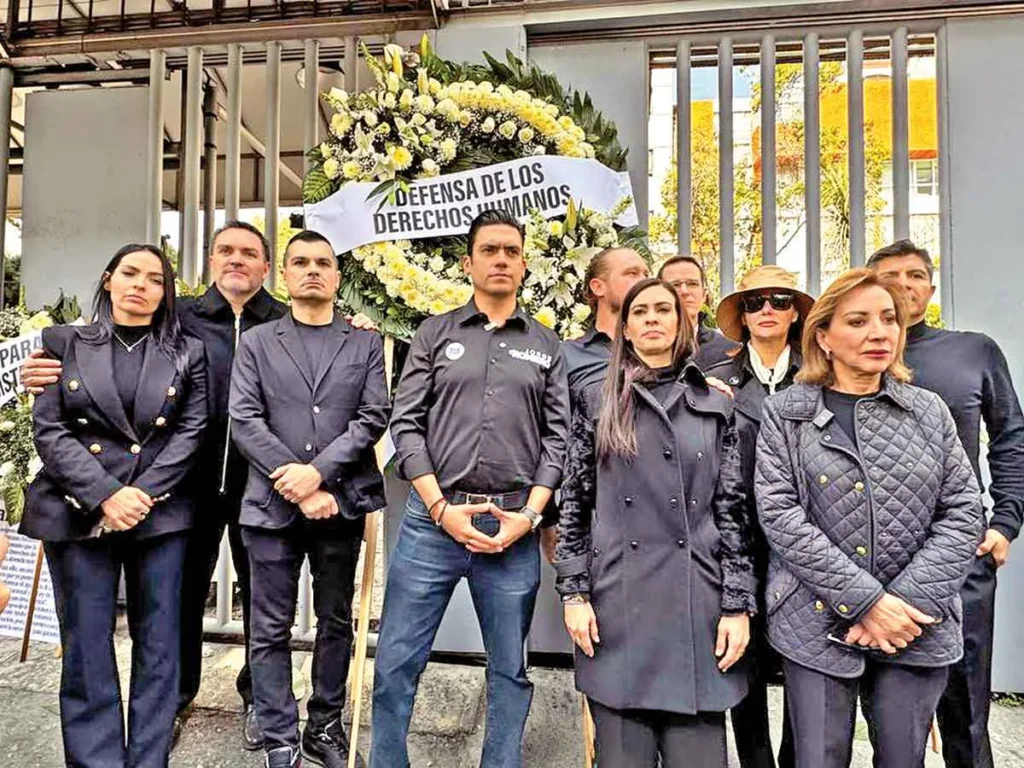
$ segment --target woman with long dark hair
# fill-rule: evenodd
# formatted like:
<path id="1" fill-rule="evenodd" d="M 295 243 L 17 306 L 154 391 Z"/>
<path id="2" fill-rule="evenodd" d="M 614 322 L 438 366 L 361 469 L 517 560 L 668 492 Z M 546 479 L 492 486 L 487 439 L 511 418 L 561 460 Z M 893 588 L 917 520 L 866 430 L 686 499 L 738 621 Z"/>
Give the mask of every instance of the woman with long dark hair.
<path id="1" fill-rule="evenodd" d="M 174 270 L 160 250 L 152 246 L 131 244 L 119 249 L 101 275 L 90 325 L 45 328 L 42 343 L 49 357 L 61 361 L 62 381 L 36 397 L 33 408 L 34 438 L 44 467 L 30 487 L 20 532 L 42 540 L 52 578 L 64 650 L 60 698 L 66 764 L 83 768 L 164 768 L 168 762 L 178 686 L 179 632 L 179 597 L 185 550 L 185 532 L 192 524 L 192 502 L 180 485 L 191 465 L 206 421 L 205 359 L 202 343 L 180 334 L 174 310 Z M 133 642 L 127 737 L 113 643 L 118 587 L 122 568 L 126 579 L 129 629 Z"/>
<path id="2" fill-rule="evenodd" d="M 563 599 L 566 626 L 576 645 L 576 686 L 588 696 L 595 721 L 598 755 L 602 768 L 632 767 L 697 765 L 726 766 L 725 711 L 745 696 L 747 677 L 737 666 L 749 641 L 749 617 L 756 609 L 749 521 L 731 400 L 708 385 L 699 369 L 687 362 L 692 350 L 693 333 L 672 286 L 656 278 L 638 282 L 625 296 L 608 373 L 603 385 L 589 387 L 574 414 L 565 475 L 556 561 L 557 588 Z"/>

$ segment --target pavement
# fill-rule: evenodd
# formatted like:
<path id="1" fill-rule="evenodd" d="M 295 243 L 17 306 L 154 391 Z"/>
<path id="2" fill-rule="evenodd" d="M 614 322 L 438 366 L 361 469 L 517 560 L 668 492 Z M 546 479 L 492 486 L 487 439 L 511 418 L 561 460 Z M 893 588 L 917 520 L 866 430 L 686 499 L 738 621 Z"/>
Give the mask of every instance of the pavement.
<path id="1" fill-rule="evenodd" d="M 24 768 L 59 768 L 63 766 L 58 701 L 60 662 L 52 645 L 32 643 L 27 661 L 19 664 L 20 641 L 0 639 L 0 765 Z M 414 768 L 476 768 L 479 763 L 485 708 L 484 670 L 478 666 L 431 663 L 424 675 L 415 707 L 409 743 L 411 763 Z M 170 762 L 171 768 L 261 768 L 262 755 L 242 750 L 240 735 L 240 705 L 233 683 L 244 656 L 241 647 L 219 644 L 206 644 L 203 688 Z M 536 688 L 524 743 L 525 765 L 529 768 L 579 767 L 583 762 L 579 695 L 574 691 L 571 671 L 536 667 L 529 672 Z M 990 729 L 997 768 L 1024 768 L 1024 707 L 997 703 L 993 707 Z M 295 695 L 300 701 L 300 716 L 306 716 L 302 702 L 307 695 L 311 659 L 309 653 L 293 653 Z M 122 675 L 122 689 L 127 693 L 131 643 L 121 622 L 116 637 L 116 651 Z M 858 725 L 853 768 L 871 768 L 871 750 L 863 721 Z M 777 734 L 781 717 L 781 691 L 771 690 L 772 723 Z M 369 699 L 367 695 L 359 743 L 365 757 L 368 753 Z M 925 768 L 942 768 L 942 759 L 929 751 Z M 731 753 L 730 766 L 739 765 Z"/>

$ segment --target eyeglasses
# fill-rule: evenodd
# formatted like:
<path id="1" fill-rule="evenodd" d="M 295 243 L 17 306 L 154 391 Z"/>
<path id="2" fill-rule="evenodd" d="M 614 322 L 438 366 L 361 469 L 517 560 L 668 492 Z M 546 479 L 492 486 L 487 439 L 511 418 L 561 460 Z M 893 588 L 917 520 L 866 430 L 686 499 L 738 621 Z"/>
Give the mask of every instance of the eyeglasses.
<path id="1" fill-rule="evenodd" d="M 793 308 L 795 296 L 791 293 L 776 292 L 776 293 L 744 295 L 740 297 L 740 304 L 744 313 L 752 314 L 761 311 L 766 301 L 767 301 L 774 310 L 783 311 Z"/>

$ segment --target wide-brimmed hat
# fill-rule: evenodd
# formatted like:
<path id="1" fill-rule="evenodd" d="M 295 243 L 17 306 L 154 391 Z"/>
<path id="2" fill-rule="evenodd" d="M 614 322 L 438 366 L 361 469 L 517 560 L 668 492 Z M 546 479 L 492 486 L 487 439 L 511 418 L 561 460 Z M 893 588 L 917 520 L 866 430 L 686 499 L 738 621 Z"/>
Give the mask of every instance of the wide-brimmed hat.
<path id="1" fill-rule="evenodd" d="M 718 306 L 716 317 L 718 327 L 725 336 L 735 341 L 743 341 L 742 309 L 739 301 L 744 294 L 774 289 L 794 294 L 794 303 L 798 311 L 800 321 L 805 320 L 814 303 L 814 299 L 797 288 L 797 278 L 795 274 L 777 266 L 769 265 L 752 269 L 742 278 L 736 290 L 722 299 Z"/>

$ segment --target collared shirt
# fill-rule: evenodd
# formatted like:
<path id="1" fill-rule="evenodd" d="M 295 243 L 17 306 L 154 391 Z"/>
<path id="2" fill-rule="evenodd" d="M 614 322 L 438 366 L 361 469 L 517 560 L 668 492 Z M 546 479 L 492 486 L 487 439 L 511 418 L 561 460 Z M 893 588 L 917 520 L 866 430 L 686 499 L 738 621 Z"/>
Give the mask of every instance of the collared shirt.
<path id="1" fill-rule="evenodd" d="M 1017 536 L 1024 521 L 1024 418 L 1005 357 L 997 343 L 985 334 L 931 328 L 922 322 L 908 329 L 905 361 L 912 371 L 912 384 L 938 393 L 950 409 L 961 441 L 967 453 L 979 483 L 984 490 L 979 462 L 982 419 L 988 434 L 987 459 L 991 476 L 990 494 L 994 502 L 989 527 L 997 529 L 1011 540 Z"/>
<path id="2" fill-rule="evenodd" d="M 391 434 L 397 451 L 399 475 L 410 480 L 434 472 L 444 492 L 504 493 L 537 485 L 554 489 L 560 482 L 569 422 L 568 387 L 564 357 L 556 334 L 518 309 L 503 327 L 494 327 L 472 301 L 460 309 L 424 320 L 412 341 L 394 402 Z"/>
<path id="3" fill-rule="evenodd" d="M 574 409 L 586 387 L 605 378 L 611 355 L 612 339 L 605 333 L 597 329 L 595 325 L 591 325 L 583 336 L 577 339 L 564 342 L 562 346 L 565 358 L 571 403 Z"/>

